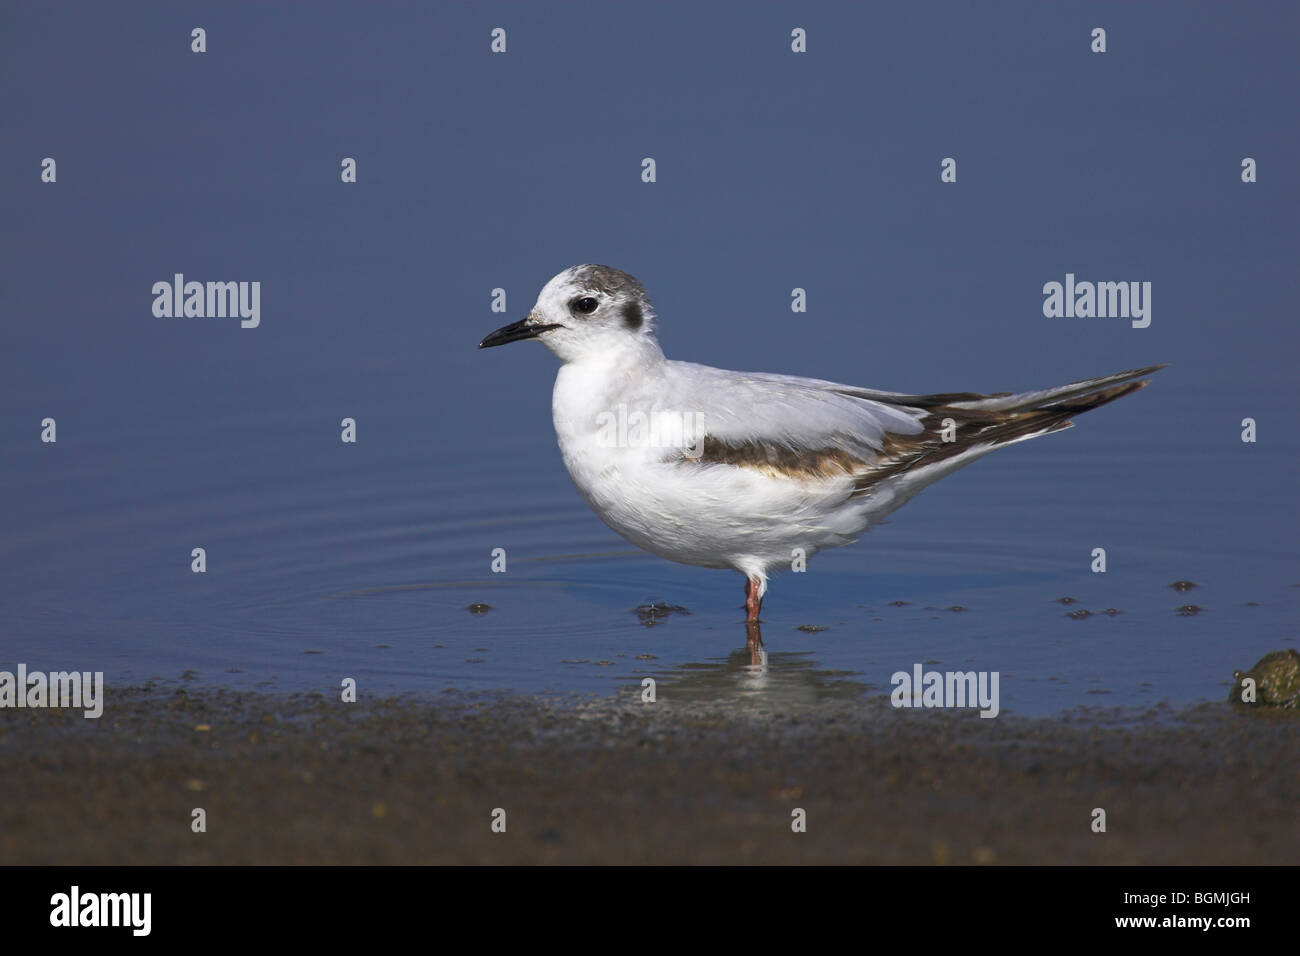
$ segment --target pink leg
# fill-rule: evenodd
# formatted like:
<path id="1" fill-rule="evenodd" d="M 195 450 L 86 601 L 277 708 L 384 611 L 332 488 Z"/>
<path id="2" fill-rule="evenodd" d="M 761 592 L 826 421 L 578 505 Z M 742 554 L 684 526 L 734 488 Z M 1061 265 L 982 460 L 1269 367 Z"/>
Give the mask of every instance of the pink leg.
<path id="1" fill-rule="evenodd" d="M 759 595 L 760 583 L 757 578 L 747 578 L 745 588 L 747 619 L 747 623 L 755 624 L 759 622 L 759 616 L 761 612 L 762 599 Z"/>
<path id="2" fill-rule="evenodd" d="M 746 577 L 745 592 L 747 616 L 746 626 L 747 642 L 751 657 L 751 665 L 761 665 L 765 663 L 759 619 L 759 615 L 761 611 L 761 599 L 758 595 L 760 585 L 758 580 Z"/>

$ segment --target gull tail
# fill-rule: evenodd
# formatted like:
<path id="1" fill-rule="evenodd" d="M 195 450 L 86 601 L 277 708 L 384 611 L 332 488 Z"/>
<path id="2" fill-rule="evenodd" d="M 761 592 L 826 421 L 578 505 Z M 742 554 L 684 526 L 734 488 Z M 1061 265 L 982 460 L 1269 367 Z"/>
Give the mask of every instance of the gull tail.
<path id="1" fill-rule="evenodd" d="M 1146 386 L 1147 381 L 1134 382 L 1167 367 L 1166 363 L 1076 382 L 1048 389 L 1019 393 L 1003 393 L 985 396 L 934 396 L 951 399 L 943 403 L 955 408 L 994 412 L 1037 411 L 1068 403 L 1078 412 L 1087 411 Z M 1125 390 L 1107 386 L 1120 386 L 1128 382 L 1132 387 Z M 1094 396 L 1095 400 L 1090 402 L 1086 399 Z"/>
<path id="2" fill-rule="evenodd" d="M 1144 377 L 1167 366 L 1157 365 L 1031 392 L 984 395 L 965 393 L 909 397 L 897 401 L 925 411 L 919 435 L 888 435 L 883 457 L 872 467 L 855 477 L 855 495 L 873 494 L 887 482 L 898 488 L 890 479 L 903 479 L 907 498 L 931 482 L 1000 447 L 1072 427 L 1075 416 L 1107 404 L 1146 387 L 1150 381 Z"/>

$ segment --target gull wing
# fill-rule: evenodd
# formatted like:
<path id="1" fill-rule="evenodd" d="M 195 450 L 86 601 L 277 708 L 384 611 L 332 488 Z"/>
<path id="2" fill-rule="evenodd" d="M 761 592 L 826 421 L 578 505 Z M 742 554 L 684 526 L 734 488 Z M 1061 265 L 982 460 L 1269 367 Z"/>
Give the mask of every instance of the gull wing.
<path id="1" fill-rule="evenodd" d="M 674 404 L 699 414 L 701 432 L 691 458 L 698 463 L 750 468 L 794 478 L 853 477 L 855 494 L 867 494 L 883 480 L 910 473 L 937 472 L 936 478 L 997 447 L 1071 427 L 1070 418 L 1146 387 L 1145 377 L 1166 366 L 1152 366 L 1029 392 L 909 394 L 869 389 L 820 380 L 762 373 L 744 374 L 687 363 L 670 363 L 666 394 L 661 393 L 659 407 Z"/>

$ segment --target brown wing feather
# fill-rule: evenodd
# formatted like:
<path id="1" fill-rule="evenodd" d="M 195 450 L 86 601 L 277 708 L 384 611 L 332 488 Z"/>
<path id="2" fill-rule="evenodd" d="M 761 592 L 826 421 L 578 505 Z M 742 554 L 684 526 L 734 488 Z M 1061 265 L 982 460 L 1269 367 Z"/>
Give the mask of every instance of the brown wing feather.
<path id="1" fill-rule="evenodd" d="M 1045 434 L 1071 427 L 1071 417 L 1114 401 L 1146 386 L 1149 380 L 1123 384 L 1027 411 L 1005 412 L 978 410 L 940 405 L 934 406 L 922 421 L 923 431 L 915 435 L 887 435 L 881 461 L 855 477 L 855 494 L 865 493 L 880 482 L 917 468 L 941 462 L 981 445 L 999 446 L 1033 435 Z M 945 442 L 942 438 L 945 419 L 951 419 L 956 425 L 954 440 Z"/>
<path id="2" fill-rule="evenodd" d="M 918 468 L 947 460 L 980 445 L 998 446 L 1032 435 L 1043 434 L 1071 427 L 1070 417 L 1091 410 L 1145 387 L 1149 382 L 1144 380 L 1115 386 L 1029 410 L 1001 411 L 955 407 L 947 401 L 971 402 L 1007 394 L 950 393 L 946 395 L 908 397 L 928 412 L 921 420 L 922 432 L 915 434 L 886 433 L 879 454 L 872 461 L 833 446 L 816 449 L 796 449 L 781 443 L 752 439 L 735 443 L 710 435 L 704 436 L 701 455 L 687 460 L 703 464 L 722 464 L 751 469 L 776 477 L 823 479 L 850 476 L 854 478 L 854 494 L 865 494 L 880 482 Z M 955 423 L 955 439 L 943 441 L 944 424 L 949 418 Z"/>

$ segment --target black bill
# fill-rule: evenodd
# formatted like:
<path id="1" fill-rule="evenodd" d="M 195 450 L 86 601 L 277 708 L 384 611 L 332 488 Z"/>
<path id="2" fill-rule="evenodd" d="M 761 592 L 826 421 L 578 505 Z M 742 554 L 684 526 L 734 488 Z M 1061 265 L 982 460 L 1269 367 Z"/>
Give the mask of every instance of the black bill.
<path id="1" fill-rule="evenodd" d="M 498 346 L 521 340 L 534 338 L 543 333 L 552 329 L 561 327 L 557 324 L 529 323 L 529 316 L 525 318 L 496 330 L 491 333 L 480 342 L 479 348 L 485 348 Z"/>

